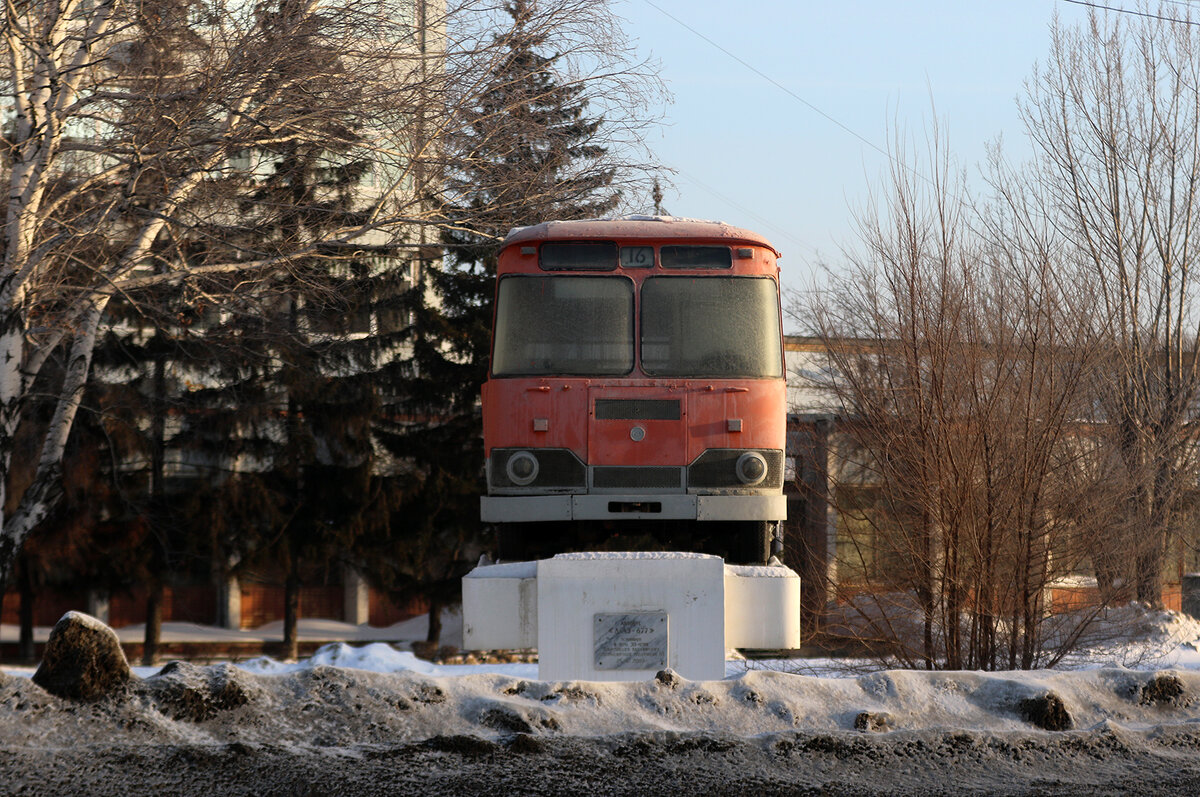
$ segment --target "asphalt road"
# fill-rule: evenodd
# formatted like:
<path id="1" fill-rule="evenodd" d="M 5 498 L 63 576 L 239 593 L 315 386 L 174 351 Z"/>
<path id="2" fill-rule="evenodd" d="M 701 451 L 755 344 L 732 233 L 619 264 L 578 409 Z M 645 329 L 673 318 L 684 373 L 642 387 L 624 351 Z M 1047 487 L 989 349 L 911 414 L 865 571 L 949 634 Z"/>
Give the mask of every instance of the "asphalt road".
<path id="1" fill-rule="evenodd" d="M 1118 728 L 1104 728 L 1056 734 L 984 734 L 959 731 L 896 732 L 874 735 L 847 732 L 770 734 L 749 739 L 666 732 L 586 738 L 543 738 L 520 733 L 495 741 L 472 736 L 444 736 L 405 745 L 330 748 L 234 743 L 223 745 L 93 745 L 68 749 L 0 749 L 0 793 L 7 795 L 456 795 L 801 795 L 919 795 L 954 794 L 1171 795 L 1200 793 L 1200 733 L 1178 727 L 1164 730 L 1149 742 L 1142 737 L 1125 739 Z"/>

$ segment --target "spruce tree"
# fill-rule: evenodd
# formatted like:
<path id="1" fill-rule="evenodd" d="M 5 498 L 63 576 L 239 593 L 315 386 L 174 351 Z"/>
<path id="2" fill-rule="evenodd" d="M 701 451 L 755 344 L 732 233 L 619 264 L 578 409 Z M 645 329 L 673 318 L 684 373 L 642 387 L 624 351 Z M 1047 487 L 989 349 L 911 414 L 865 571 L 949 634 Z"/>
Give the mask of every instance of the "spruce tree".
<path id="1" fill-rule="evenodd" d="M 160 241 L 155 253 L 160 263 L 280 259 L 286 265 L 269 277 L 244 284 L 237 274 L 181 283 L 176 301 L 153 300 L 114 306 L 137 332 L 118 341 L 125 371 L 136 374 L 127 387 L 141 393 L 141 450 L 150 466 L 140 493 L 131 490 L 154 530 L 146 569 L 154 614 L 171 547 L 215 558 L 218 578 L 231 569 L 251 567 L 282 575 L 285 581 L 285 656 L 296 652 L 300 580 L 315 573 L 328 574 L 357 533 L 370 486 L 364 475 L 371 469 L 370 421 L 379 393 L 375 373 L 389 344 L 387 330 L 371 322 L 377 305 L 395 295 L 406 271 L 388 237 L 340 247 L 331 231 L 351 228 L 365 220 L 376 201 L 364 188 L 372 169 L 353 98 L 343 86 L 339 106 L 311 114 L 304 132 L 239 152 L 209 176 L 191 226 Z M 294 0 L 257 4 L 254 13 L 268 45 L 282 38 L 291 54 L 269 78 L 280 86 L 273 111 L 291 119 L 303 116 L 315 98 L 336 93 L 342 55 L 329 47 L 321 16 L 295 15 Z M 150 76 L 168 70 L 173 41 L 185 53 L 190 16 L 164 15 L 152 19 L 139 53 Z M 188 500 L 169 500 L 163 488 L 163 453 L 169 447 L 195 481 Z M 166 437 L 161 424 L 167 403 L 179 418 L 178 429 Z M 181 528 L 188 532 L 175 546 L 165 547 L 166 531 Z M 226 297 L 217 312 L 206 300 L 206 292 Z M 137 318 L 136 308 L 157 309 L 155 315 Z M 328 239 L 308 257 L 292 256 Z M 148 616 L 147 655 L 152 624 Z"/>
<path id="2" fill-rule="evenodd" d="M 231 343 L 218 385 L 195 396 L 205 406 L 194 432 L 198 443 L 214 447 L 230 472 L 211 494 L 211 513 L 225 516 L 220 526 L 229 532 L 216 544 L 229 557 L 249 567 L 281 568 L 285 579 L 284 656 L 296 656 L 300 582 L 308 575 L 330 576 L 332 565 L 341 565 L 360 528 L 363 509 L 369 502 L 372 455 L 370 424 L 380 399 L 377 373 L 389 335 L 372 325 L 377 303 L 396 292 L 406 270 L 389 246 L 360 247 L 341 256 L 316 258 L 300 265 L 248 302 L 245 313 L 228 320 L 226 332 Z M 347 157 L 348 148 L 285 145 L 257 154 L 273 164 L 255 199 L 257 205 L 277 208 L 274 213 L 243 220 L 247 245 L 269 249 L 278 238 L 288 246 L 316 230 L 346 225 L 363 212 L 356 199 L 367 164 Z"/>
<path id="3" fill-rule="evenodd" d="M 401 516 L 392 517 L 388 555 L 373 557 L 372 575 L 385 586 L 420 591 L 430 602 L 430 642 L 437 642 L 440 608 L 458 599 L 460 578 L 487 545 L 479 518 L 479 497 L 484 488 L 479 389 L 487 377 L 495 274 L 500 242 L 510 228 L 550 219 L 576 219 L 602 216 L 615 210 L 621 197 L 613 186 L 617 171 L 605 157 L 603 120 L 590 118 L 582 86 L 560 73 L 559 55 L 548 51 L 546 31 L 532 24 L 533 9 L 523 0 L 507 5 L 512 27 L 495 38 L 502 50 L 478 102 L 468 109 L 450 142 L 445 180 L 451 199 L 443 202 L 445 259 L 427 261 L 405 303 L 411 317 L 408 341 L 411 354 L 403 384 L 402 421 L 379 431 L 389 448 L 413 468 Z"/>

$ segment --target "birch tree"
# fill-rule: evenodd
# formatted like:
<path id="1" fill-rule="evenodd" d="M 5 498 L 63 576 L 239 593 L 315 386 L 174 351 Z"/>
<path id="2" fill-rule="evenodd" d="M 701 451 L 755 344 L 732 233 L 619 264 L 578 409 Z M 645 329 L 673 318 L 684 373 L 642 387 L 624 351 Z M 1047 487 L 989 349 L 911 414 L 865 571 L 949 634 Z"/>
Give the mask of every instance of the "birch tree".
<path id="1" fill-rule="evenodd" d="M 383 2 L 296 0 L 258 3 L 182 0 L 150 4 L 123 0 L 12 0 L 3 6 L 4 65 L 0 80 L 5 95 L 3 261 L 0 271 L 0 486 L 12 467 L 12 442 L 34 388 L 56 396 L 31 483 L 20 495 L 4 495 L 0 540 L 0 580 L 7 574 L 21 542 L 54 506 L 63 449 L 80 403 L 105 309 L 115 296 L 132 297 L 158 284 L 186 282 L 195 295 L 240 293 L 307 254 L 350 246 L 398 221 L 403 212 L 396 187 L 385 187 L 356 224 L 325 234 L 248 247 L 211 246 L 189 258 L 178 242 L 226 221 L 231 211 L 227 198 L 251 177 L 234 165 L 238 156 L 281 142 L 329 135 L 331 119 L 341 120 L 347 142 L 378 152 L 375 160 L 392 166 L 396 186 L 412 168 L 390 142 L 414 140 L 393 124 L 402 116 L 394 108 L 414 107 L 413 87 L 402 73 L 425 56 L 411 47 L 412 22 L 394 22 Z M 330 72 L 308 58 L 314 45 L 338 54 L 338 69 Z M 43 366 L 52 355 L 65 359 L 61 379 L 45 384 Z M 370 120 L 373 141 L 356 132 L 349 119 Z M 288 94 L 306 96 L 306 104 L 279 102 Z"/>
<path id="2" fill-rule="evenodd" d="M 441 178 L 468 154 L 443 145 L 463 118 L 456 109 L 473 107 L 506 47 L 495 23 L 506 16 L 503 2 L 470 0 L 451 3 L 395 0 L 160 0 L 5 0 L 0 20 L 3 133 L 0 174 L 7 190 L 2 220 L 4 260 L 0 268 L 0 491 L 0 590 L 23 540 L 54 507 L 62 457 L 110 304 L 117 298 L 155 323 L 155 290 L 170 284 L 187 304 L 215 317 L 261 318 L 299 284 L 333 308 L 351 276 L 336 264 L 386 254 L 394 268 L 409 268 L 405 252 L 428 259 L 449 222 L 437 210 L 453 203 Z M 619 27 L 606 0 L 543 0 L 530 18 L 535 30 L 553 30 L 573 79 L 602 99 L 615 84 L 633 88 L 620 107 L 602 106 L 624 138 L 612 138 L 633 172 L 647 165 L 630 157 L 652 115 L 641 113 L 658 86 L 652 70 L 612 37 Z M 317 191 L 288 198 L 295 225 L 274 225 L 279 234 L 254 236 L 281 212 L 277 196 L 258 188 L 275 167 L 271 152 L 327 152 L 327 171 L 366 163 L 369 189 L 355 195 L 353 210 L 338 202 L 337 223 L 330 223 L 330 196 Z M 30 397 L 50 396 L 53 406 L 29 479 L 10 484 L 16 427 L 31 422 Z M 169 317 L 159 327 L 180 329 L 181 341 L 207 334 L 206 324 Z"/>

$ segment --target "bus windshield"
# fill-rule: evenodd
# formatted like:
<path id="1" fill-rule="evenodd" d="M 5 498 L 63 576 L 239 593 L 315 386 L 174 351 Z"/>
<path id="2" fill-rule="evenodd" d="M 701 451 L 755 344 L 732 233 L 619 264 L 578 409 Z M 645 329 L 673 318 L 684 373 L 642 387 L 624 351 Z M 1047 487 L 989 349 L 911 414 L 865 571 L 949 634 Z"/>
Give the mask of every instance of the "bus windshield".
<path id="1" fill-rule="evenodd" d="M 775 378 L 782 376 L 781 332 L 776 283 L 770 278 L 705 276 L 701 277 L 653 277 L 645 280 L 641 291 L 642 349 L 642 367 L 646 374 L 653 376 L 752 377 Z"/>
<path id="2" fill-rule="evenodd" d="M 497 376 L 558 375 L 624 375 L 632 372 L 634 361 L 634 294 L 632 281 L 624 277 L 510 276 L 501 279 L 498 290 L 492 372 Z"/>

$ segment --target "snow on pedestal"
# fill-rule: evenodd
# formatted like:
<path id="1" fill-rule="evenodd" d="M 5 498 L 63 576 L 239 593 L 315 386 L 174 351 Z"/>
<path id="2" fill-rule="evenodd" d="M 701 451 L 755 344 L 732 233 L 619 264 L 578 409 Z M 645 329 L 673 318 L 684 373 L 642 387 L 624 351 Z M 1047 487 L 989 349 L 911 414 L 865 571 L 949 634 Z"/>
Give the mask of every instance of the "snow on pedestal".
<path id="1" fill-rule="evenodd" d="M 791 648 L 799 646 L 799 577 L 787 567 L 727 567 L 719 557 L 694 553 L 652 552 L 644 553 L 582 553 L 558 555 L 552 559 L 476 567 L 463 581 L 464 647 L 468 649 L 538 648 L 540 680 L 643 680 L 668 667 L 690 680 L 710 680 L 723 678 L 725 653 L 731 647 Z"/>

